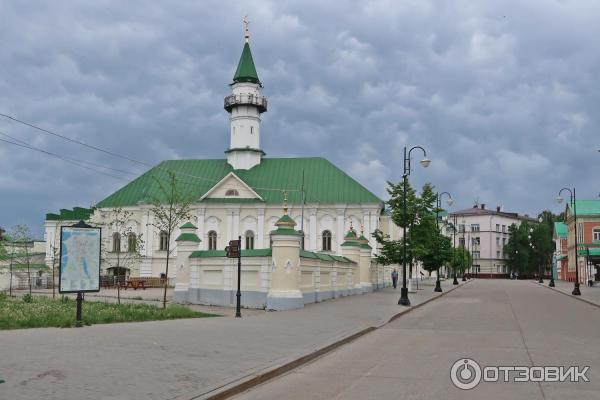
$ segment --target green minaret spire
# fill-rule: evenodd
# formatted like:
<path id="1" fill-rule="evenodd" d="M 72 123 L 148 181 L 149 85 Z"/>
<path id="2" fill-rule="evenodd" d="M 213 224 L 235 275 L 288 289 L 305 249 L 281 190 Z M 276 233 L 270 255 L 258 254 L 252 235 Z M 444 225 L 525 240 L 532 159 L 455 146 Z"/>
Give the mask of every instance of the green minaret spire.
<path id="1" fill-rule="evenodd" d="M 243 21 L 245 25 L 245 42 L 241 56 L 233 80 L 234 83 L 243 82 L 250 82 L 260 84 L 249 45 L 249 38 L 250 36 L 248 28 L 249 23 L 246 16 Z"/>

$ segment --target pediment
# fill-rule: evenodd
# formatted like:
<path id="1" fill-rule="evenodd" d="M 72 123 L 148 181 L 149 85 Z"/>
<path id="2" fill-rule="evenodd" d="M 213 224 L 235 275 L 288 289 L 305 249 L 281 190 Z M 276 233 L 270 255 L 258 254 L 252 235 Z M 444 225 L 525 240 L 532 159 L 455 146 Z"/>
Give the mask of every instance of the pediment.
<path id="1" fill-rule="evenodd" d="M 255 199 L 258 201 L 264 201 L 261 196 L 257 193 L 240 178 L 235 173 L 231 172 L 227 175 L 202 196 L 200 200 L 209 199 L 229 199 L 233 200 L 238 199 Z"/>

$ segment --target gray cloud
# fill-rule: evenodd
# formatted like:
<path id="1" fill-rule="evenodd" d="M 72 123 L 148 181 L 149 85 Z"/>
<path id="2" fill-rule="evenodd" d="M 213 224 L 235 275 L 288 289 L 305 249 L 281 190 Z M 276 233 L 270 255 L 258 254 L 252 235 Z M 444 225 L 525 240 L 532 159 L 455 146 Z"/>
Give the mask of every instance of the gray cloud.
<path id="1" fill-rule="evenodd" d="M 600 164 L 598 122 L 599 95 L 595 83 L 600 64 L 600 54 L 595 50 L 600 3 L 593 1 L 392 1 L 306 2 L 269 1 L 259 2 L 98 2 L 74 4 L 68 1 L 30 3 L 4 2 L 0 7 L 4 22 L 0 25 L 0 111 L 67 135 L 153 164 L 167 158 L 220 158 L 228 144 L 228 119 L 222 105 L 242 47 L 241 16 L 250 14 L 254 58 L 271 107 L 263 119 L 263 147 L 270 156 L 326 156 L 380 196 L 385 196 L 385 181 L 400 179 L 403 145 L 425 145 L 433 162 L 428 170 L 415 167 L 411 180 L 416 186 L 428 181 L 454 195 L 457 207 L 468 207 L 475 198 L 490 205 L 503 204 L 506 209 L 531 213 L 550 206 L 559 187 L 576 185 L 581 197 L 595 197 L 600 188 L 596 172 Z M 39 228 L 46 212 L 99 201 L 125 182 L 0 142 L 0 226 L 24 222 Z M 0 120 L 0 131 L 51 151 L 137 173 L 144 171 L 139 166 L 76 146 L 5 120 Z"/>

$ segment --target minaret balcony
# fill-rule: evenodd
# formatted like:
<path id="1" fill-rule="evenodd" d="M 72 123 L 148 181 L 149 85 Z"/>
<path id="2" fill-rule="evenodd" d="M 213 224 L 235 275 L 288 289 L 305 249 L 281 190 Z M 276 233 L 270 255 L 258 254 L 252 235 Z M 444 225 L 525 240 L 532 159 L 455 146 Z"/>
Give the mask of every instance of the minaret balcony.
<path id="1" fill-rule="evenodd" d="M 257 107 L 260 113 L 267 112 L 267 101 L 266 97 L 249 94 L 239 94 L 235 95 L 230 95 L 224 98 L 224 107 L 229 113 L 234 106 L 247 105 L 252 105 Z"/>

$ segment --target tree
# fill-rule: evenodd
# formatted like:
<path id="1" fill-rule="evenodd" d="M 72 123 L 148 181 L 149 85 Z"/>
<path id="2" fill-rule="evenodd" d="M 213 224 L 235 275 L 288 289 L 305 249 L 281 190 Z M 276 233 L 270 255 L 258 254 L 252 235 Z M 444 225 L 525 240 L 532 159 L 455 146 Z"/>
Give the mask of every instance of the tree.
<path id="1" fill-rule="evenodd" d="M 472 263 L 471 255 L 467 249 L 462 246 L 454 248 L 451 258 L 450 263 L 451 266 L 463 276 L 465 272 Z"/>
<path id="2" fill-rule="evenodd" d="M 111 268 L 116 276 L 122 276 L 126 275 L 126 271 L 136 267 L 142 257 L 142 252 L 144 244 L 142 234 L 136 234 L 128 224 L 134 213 L 126 210 L 121 207 L 117 207 L 110 211 L 108 222 L 102 224 L 106 233 L 103 237 L 103 242 L 101 254 L 102 262 Z M 118 304 L 120 304 L 120 281 L 117 285 L 117 294 Z M 127 248 L 123 252 L 124 242 Z"/>
<path id="3" fill-rule="evenodd" d="M 12 228 L 11 236 L 12 240 L 12 251 L 10 265 L 10 295 L 12 295 L 12 285 L 14 260 L 18 260 L 18 263 L 26 266 L 28 281 L 29 294 L 32 295 L 31 266 L 31 255 L 29 251 L 30 244 L 32 243 L 32 236 L 29 228 L 25 225 L 17 225 Z"/>
<path id="4" fill-rule="evenodd" d="M 168 179 L 165 185 L 157 178 L 159 194 L 152 198 L 152 212 L 154 216 L 154 226 L 161 232 L 166 233 L 167 242 L 166 245 L 166 263 L 163 298 L 163 308 L 166 308 L 166 299 L 168 284 L 169 261 L 171 250 L 171 237 L 182 221 L 191 219 L 191 197 L 184 192 L 178 183 L 175 173 L 168 171 Z"/>

